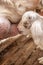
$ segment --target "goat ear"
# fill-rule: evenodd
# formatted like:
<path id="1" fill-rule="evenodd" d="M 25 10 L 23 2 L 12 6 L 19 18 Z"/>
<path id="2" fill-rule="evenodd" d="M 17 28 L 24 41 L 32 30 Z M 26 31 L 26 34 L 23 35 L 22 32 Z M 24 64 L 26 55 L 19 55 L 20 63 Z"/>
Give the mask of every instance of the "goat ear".
<path id="1" fill-rule="evenodd" d="M 39 21 L 38 20 L 36 21 L 32 24 L 31 29 L 32 37 L 36 45 L 38 45 L 40 41 L 39 35 L 41 34 L 41 26 Z M 39 32 L 40 30 L 40 34 Z"/>

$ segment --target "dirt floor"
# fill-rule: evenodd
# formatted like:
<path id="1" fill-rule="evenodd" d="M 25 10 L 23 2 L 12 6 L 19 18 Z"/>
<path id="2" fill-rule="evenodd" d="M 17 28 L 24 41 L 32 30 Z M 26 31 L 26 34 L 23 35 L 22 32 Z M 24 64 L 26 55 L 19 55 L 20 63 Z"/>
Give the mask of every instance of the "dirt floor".
<path id="1" fill-rule="evenodd" d="M 16 41 L 11 44 L 5 47 L 4 46 L 6 45 L 1 45 L 0 48 L 0 65 L 40 65 L 42 64 L 39 64 L 38 59 L 39 58 L 43 56 L 43 51 L 39 50 L 41 49 L 36 49 L 36 46 L 34 44 L 32 39 L 28 40 L 26 42 L 24 41 L 25 42 L 20 42 L 20 39 L 18 44 L 17 41 Z M 7 45 L 7 43 L 5 44 Z"/>

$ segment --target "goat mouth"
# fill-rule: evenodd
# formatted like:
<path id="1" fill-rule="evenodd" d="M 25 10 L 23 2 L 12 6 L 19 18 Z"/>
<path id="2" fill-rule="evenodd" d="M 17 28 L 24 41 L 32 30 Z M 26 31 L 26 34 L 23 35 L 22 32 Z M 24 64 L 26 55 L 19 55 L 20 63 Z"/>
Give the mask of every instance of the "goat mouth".
<path id="1" fill-rule="evenodd" d="M 24 28 L 30 29 L 31 25 L 29 24 L 30 25 L 27 24 L 23 26 L 26 27 Z"/>

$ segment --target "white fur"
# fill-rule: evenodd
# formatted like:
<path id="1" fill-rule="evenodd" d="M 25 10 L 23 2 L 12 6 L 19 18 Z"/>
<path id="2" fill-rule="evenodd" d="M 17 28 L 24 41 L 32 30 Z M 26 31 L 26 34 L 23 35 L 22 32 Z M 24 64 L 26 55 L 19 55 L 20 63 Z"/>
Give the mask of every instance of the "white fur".
<path id="1" fill-rule="evenodd" d="M 43 50 L 43 32 L 41 24 L 42 26 L 42 22 L 39 20 L 37 20 L 32 24 L 31 29 L 32 37 L 36 45 L 42 50 Z"/>

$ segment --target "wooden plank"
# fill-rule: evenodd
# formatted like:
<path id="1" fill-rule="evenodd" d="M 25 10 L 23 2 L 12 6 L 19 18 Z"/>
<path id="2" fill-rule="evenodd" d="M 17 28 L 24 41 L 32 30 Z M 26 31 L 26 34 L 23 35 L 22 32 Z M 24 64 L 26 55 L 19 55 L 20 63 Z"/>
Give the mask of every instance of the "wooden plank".
<path id="1" fill-rule="evenodd" d="M 10 48 L 8 50 L 8 46 L 7 49 L 8 51 L 3 55 L 2 56 L 2 62 L 0 62 L 0 65 L 40 65 L 38 61 L 38 58 L 43 56 L 43 51 L 39 50 L 41 49 L 36 49 L 36 45 L 35 47 L 34 43 L 32 39 L 29 40 L 25 38 L 23 40 L 22 37 L 17 41 L 12 43 L 14 44 L 11 44 Z M 5 52 L 6 47 L 3 51 Z M 21 40 L 20 41 L 20 39 L 21 39 Z"/>
<path id="2" fill-rule="evenodd" d="M 10 37 L 6 39 L 0 41 L 0 53 L 2 51 L 7 47 L 12 44 L 15 40 L 19 39 L 22 35 L 18 34 L 17 36 Z"/>
<path id="3" fill-rule="evenodd" d="M 2 65 L 6 64 L 5 65 L 9 65 L 12 64 L 12 62 L 15 63 L 21 56 L 24 53 L 25 50 L 28 51 L 26 50 L 27 48 L 29 49 L 30 48 L 29 46 L 30 46 L 31 43 L 30 44 L 29 43 L 26 43 L 23 48 L 19 49 L 19 51 L 17 53 L 12 55 L 13 56 L 7 59 Z M 33 45 L 33 44 L 32 44 Z M 28 47 L 29 47 L 29 48 Z M 30 52 L 29 52 L 30 53 Z M 11 61 L 11 62 L 10 62 Z"/>

